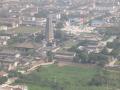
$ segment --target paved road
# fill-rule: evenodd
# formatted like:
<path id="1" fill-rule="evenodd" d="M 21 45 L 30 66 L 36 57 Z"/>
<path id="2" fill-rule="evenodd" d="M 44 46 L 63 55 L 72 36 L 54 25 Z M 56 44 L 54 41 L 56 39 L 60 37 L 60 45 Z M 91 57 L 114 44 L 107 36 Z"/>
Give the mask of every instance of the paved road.
<path id="1" fill-rule="evenodd" d="M 55 61 L 51 61 L 53 62 L 43 63 L 39 63 L 35 65 L 29 69 L 28 69 L 26 73 L 25 71 L 25 74 L 29 74 L 31 72 L 35 70 L 40 66 L 44 66 L 51 65 L 55 63 Z"/>

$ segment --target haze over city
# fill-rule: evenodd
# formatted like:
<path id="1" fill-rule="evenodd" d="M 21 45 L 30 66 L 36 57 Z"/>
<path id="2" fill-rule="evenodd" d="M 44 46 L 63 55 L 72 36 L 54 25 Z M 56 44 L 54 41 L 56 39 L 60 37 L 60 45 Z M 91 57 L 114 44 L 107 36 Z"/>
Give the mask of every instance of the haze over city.
<path id="1" fill-rule="evenodd" d="M 120 90 L 120 0 L 0 0 L 0 90 Z"/>

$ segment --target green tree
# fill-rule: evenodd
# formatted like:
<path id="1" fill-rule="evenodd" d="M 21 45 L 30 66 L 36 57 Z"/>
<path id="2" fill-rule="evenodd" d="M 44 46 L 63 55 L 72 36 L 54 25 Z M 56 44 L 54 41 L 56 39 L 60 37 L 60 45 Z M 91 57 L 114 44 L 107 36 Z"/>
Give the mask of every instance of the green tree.
<path id="1" fill-rule="evenodd" d="M 88 63 L 88 52 L 84 50 L 78 50 L 77 49 L 76 54 L 74 58 L 74 60 L 75 62 Z"/>
<path id="2" fill-rule="evenodd" d="M 55 38 L 60 40 L 62 42 L 66 40 L 67 40 L 68 35 L 66 35 L 68 34 L 60 30 L 56 30 L 55 33 Z"/>
<path id="3" fill-rule="evenodd" d="M 68 51 L 73 52 L 75 52 L 77 50 L 78 46 L 72 46 L 72 47 L 68 49 Z"/>
<path id="4" fill-rule="evenodd" d="M 48 62 L 51 62 L 53 59 L 53 53 L 50 51 L 48 51 L 47 54 Z"/>
<path id="5" fill-rule="evenodd" d="M 60 29 L 64 27 L 64 26 L 63 22 L 59 22 L 56 24 L 56 28 Z"/>
<path id="6" fill-rule="evenodd" d="M 0 85 L 5 83 L 8 79 L 7 77 L 0 77 Z"/>
<path id="7" fill-rule="evenodd" d="M 92 63 L 96 63 L 98 60 L 98 55 L 97 54 L 92 52 L 92 53 L 89 54 L 89 62 Z"/>
<path id="8" fill-rule="evenodd" d="M 105 65 L 108 60 L 108 56 L 100 53 L 90 53 L 89 56 L 89 62 L 98 64 L 100 66 L 104 66 L 104 63 Z"/>
<path id="9" fill-rule="evenodd" d="M 31 49 L 30 48 L 27 52 L 28 55 L 34 56 L 35 54 L 35 50 Z"/>
<path id="10" fill-rule="evenodd" d="M 8 76 L 9 78 L 16 77 L 20 77 L 22 74 L 20 72 L 14 71 L 10 71 Z"/>
<path id="11" fill-rule="evenodd" d="M 110 53 L 113 57 L 117 57 L 120 53 L 120 49 L 113 49 L 111 53 Z"/>
<path id="12" fill-rule="evenodd" d="M 109 54 L 107 47 L 105 47 L 101 52 L 102 54 L 107 55 Z"/>

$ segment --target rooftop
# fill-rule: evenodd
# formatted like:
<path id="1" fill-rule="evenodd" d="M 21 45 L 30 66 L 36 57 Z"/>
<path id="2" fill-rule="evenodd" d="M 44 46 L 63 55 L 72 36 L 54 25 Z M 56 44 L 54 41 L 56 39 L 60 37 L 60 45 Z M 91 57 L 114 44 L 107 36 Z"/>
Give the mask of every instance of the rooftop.
<path id="1" fill-rule="evenodd" d="M 27 42 L 21 43 L 17 43 L 17 44 L 13 46 L 16 48 L 23 48 L 30 49 L 34 49 L 38 47 L 39 46 L 35 43 L 29 41 Z"/>

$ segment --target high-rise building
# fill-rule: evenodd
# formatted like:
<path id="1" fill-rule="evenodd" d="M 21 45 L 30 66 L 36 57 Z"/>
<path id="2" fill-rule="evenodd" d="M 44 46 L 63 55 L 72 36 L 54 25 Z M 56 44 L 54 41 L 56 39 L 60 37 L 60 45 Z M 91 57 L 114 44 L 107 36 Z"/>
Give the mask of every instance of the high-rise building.
<path id="1" fill-rule="evenodd" d="M 51 16 L 50 14 L 47 19 L 46 24 L 45 37 L 47 44 L 48 45 L 53 45 L 54 43 L 54 29 L 53 31 L 54 27 L 53 29 L 53 22 L 52 24 L 53 18 L 52 14 Z"/>

